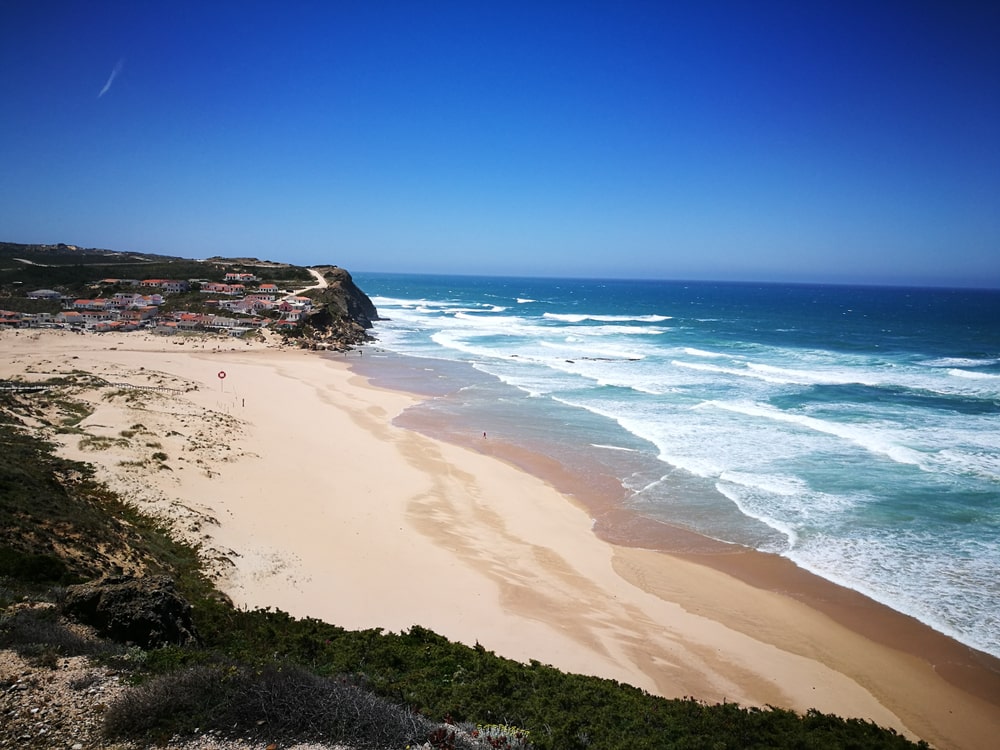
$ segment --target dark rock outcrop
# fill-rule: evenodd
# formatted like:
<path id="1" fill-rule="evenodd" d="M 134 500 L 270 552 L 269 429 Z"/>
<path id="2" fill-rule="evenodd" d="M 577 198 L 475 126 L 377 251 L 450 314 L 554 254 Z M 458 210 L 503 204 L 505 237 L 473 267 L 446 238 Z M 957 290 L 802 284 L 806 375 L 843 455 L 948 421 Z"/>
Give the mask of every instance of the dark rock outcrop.
<path id="1" fill-rule="evenodd" d="M 139 578 L 126 575 L 116 575 L 69 587 L 62 608 L 64 615 L 95 628 L 101 635 L 117 642 L 134 644 L 144 648 L 153 648 L 165 645 L 179 645 L 198 640 L 191 616 L 191 605 L 176 592 L 173 580 L 166 576 L 150 576 Z"/>
<path id="2" fill-rule="evenodd" d="M 347 270 L 334 266 L 316 268 L 327 281 L 328 287 L 308 290 L 303 294 L 313 299 L 314 311 L 303 321 L 307 339 L 314 344 L 321 343 L 333 348 L 344 349 L 371 339 L 367 332 L 379 318 L 376 307 L 371 300 L 354 282 Z"/>
<path id="3" fill-rule="evenodd" d="M 348 270 L 335 266 L 314 269 L 322 274 L 329 285 L 325 288 L 310 290 L 305 294 L 313 299 L 317 306 L 323 306 L 334 316 L 345 317 L 367 329 L 373 328 L 372 321 L 379 319 L 376 307 L 371 300 L 354 282 Z"/>

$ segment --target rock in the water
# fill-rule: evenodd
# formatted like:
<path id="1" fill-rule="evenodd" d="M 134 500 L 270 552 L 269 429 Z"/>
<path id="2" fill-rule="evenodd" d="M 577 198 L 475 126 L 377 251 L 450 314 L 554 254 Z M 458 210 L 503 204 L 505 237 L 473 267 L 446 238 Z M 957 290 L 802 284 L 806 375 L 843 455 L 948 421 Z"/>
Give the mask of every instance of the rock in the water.
<path id="1" fill-rule="evenodd" d="M 143 648 L 151 648 L 167 645 L 181 645 L 198 639 L 191 617 L 191 605 L 176 592 L 173 580 L 166 576 L 151 576 L 140 578 L 126 575 L 106 576 L 99 580 L 68 587 L 63 612 L 70 617 L 95 628 L 103 636 L 122 643 L 132 643 Z"/>

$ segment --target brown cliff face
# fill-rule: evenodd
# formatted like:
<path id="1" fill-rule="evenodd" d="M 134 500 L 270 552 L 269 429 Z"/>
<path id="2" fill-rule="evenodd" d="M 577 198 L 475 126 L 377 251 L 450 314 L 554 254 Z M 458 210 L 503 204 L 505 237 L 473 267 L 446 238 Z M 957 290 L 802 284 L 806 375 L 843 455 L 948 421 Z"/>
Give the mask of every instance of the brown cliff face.
<path id="1" fill-rule="evenodd" d="M 306 295 L 318 303 L 328 306 L 342 316 L 346 316 L 366 329 L 372 328 L 372 321 L 379 319 L 377 311 L 370 299 L 354 282 L 349 272 L 342 268 L 333 266 L 316 268 L 323 276 L 329 286 L 325 288 L 310 290 Z"/>
<path id="2" fill-rule="evenodd" d="M 335 266 L 315 268 L 323 275 L 328 287 L 309 290 L 303 294 L 313 300 L 315 308 L 305 321 L 307 330 L 312 334 L 307 336 L 315 341 L 323 341 L 338 348 L 346 348 L 372 339 L 367 332 L 379 318 L 377 310 L 371 300 L 354 282 L 348 271 Z"/>

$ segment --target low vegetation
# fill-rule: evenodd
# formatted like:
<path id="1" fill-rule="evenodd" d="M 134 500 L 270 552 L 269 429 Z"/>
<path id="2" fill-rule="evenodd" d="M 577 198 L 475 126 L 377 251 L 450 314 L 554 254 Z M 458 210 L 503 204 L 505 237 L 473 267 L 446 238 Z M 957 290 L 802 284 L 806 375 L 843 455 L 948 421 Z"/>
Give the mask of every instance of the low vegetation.
<path id="1" fill-rule="evenodd" d="M 246 729 L 266 723 L 268 736 L 345 743 L 357 748 L 403 748 L 412 743 L 422 743 L 436 728 L 435 723 L 421 715 L 385 700 L 354 680 L 345 677 L 325 678 L 294 664 L 267 663 L 256 668 L 230 661 L 178 669 L 142 682 L 109 707 L 105 720 L 105 731 L 111 737 L 143 740 L 172 737 L 178 729 L 178 717 L 183 716 L 188 728 L 193 725 L 214 733 L 231 732 L 234 727 Z"/>
<path id="2" fill-rule="evenodd" d="M 83 654 L 114 662 L 133 686 L 107 707 L 103 726 L 109 742 L 128 740 L 147 745 L 210 730 L 216 734 L 348 743 L 357 748 L 399 748 L 426 743 L 435 748 L 785 748 L 902 748 L 915 746 L 897 734 L 868 722 L 811 712 L 804 716 L 779 708 L 744 708 L 733 704 L 707 705 L 695 699 L 668 700 L 610 680 L 567 674 L 536 661 L 524 664 L 497 656 L 484 647 L 459 645 L 417 625 L 405 632 L 351 631 L 313 619 L 297 619 L 277 610 L 238 610 L 205 578 L 197 551 L 173 540 L 167 530 L 132 509 L 95 482 L 87 465 L 58 458 L 44 441 L 23 427 L 21 416 L 31 405 L 31 396 L 3 392 L 0 405 L 0 646 L 32 654 L 40 666 L 53 665 L 62 655 Z M 55 606 L 24 612 L 24 600 L 58 603 L 66 585 L 120 570 L 170 575 L 192 607 L 198 643 L 144 650 L 81 637 L 61 623 Z"/>
<path id="3" fill-rule="evenodd" d="M 227 270 L 237 268 L 251 272 L 261 280 L 290 288 L 311 283 L 312 277 L 304 267 L 247 258 L 214 258 L 203 261 L 154 254 L 74 247 L 66 244 L 46 245 L 0 242 L 0 308 L 25 312 L 59 312 L 59 302 L 28 300 L 23 296 L 26 291 L 41 288 L 57 289 L 73 296 L 87 296 L 92 295 L 96 279 L 137 279 L 160 278 L 222 281 Z M 109 294 L 131 288 L 103 284 L 101 292 Z M 186 299 L 201 305 L 203 295 L 193 292 Z"/>

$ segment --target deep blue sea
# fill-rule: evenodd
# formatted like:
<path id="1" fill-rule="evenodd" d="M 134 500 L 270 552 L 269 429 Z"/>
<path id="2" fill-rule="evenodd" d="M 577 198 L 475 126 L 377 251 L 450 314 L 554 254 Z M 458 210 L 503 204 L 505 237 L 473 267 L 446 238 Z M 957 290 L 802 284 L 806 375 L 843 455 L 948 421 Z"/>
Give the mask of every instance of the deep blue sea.
<path id="1" fill-rule="evenodd" d="M 782 555 L 822 577 L 862 592 L 973 647 L 1000 656 L 1000 291 L 692 282 L 445 277 L 357 273 L 354 278 L 388 320 L 377 323 L 370 357 L 394 357 L 398 381 L 431 397 L 419 407 L 472 434 L 485 431 L 544 452 L 581 471 L 599 471 L 617 477 L 626 491 L 627 505 L 639 513 L 715 538 Z"/>

